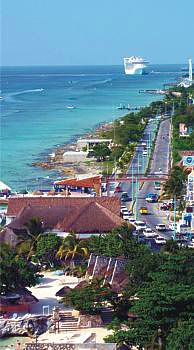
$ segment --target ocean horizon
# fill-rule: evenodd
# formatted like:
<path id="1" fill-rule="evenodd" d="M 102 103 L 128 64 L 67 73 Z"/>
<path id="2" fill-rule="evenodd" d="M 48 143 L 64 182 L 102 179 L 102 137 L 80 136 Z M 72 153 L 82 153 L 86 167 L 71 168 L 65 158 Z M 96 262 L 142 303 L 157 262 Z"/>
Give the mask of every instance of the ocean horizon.
<path id="1" fill-rule="evenodd" d="M 112 120 L 125 114 L 125 111 L 119 111 L 116 107 L 122 104 L 129 104 L 134 107 L 142 107 L 147 105 L 151 102 L 162 98 L 161 96 L 155 95 L 139 94 L 139 90 L 148 89 L 161 89 L 165 83 L 176 82 L 181 73 L 182 64 L 149 65 L 149 74 L 140 76 L 125 76 L 123 66 L 116 65 L 112 66 L 32 66 L 2 67 L 1 113 L 1 155 L 2 161 L 1 180 L 7 184 L 14 190 L 33 189 L 42 187 L 49 188 L 55 179 L 61 176 L 59 172 L 32 167 L 32 163 L 38 161 L 45 160 L 48 155 L 56 147 L 75 140 L 78 135 L 83 135 L 100 123 Z"/>

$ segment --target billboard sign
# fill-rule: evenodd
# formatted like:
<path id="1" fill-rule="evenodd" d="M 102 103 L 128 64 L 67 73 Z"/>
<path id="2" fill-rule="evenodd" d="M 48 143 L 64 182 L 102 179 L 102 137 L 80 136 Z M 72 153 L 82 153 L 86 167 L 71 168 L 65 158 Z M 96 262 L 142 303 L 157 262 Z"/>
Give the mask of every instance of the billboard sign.
<path id="1" fill-rule="evenodd" d="M 187 166 L 194 167 L 194 156 L 184 156 L 183 159 L 183 166 Z"/>

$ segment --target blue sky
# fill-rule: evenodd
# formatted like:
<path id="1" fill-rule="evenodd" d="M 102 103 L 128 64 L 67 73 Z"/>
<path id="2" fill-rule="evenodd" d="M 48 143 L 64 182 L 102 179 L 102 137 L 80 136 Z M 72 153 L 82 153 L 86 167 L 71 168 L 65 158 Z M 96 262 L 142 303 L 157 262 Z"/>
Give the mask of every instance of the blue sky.
<path id="1" fill-rule="evenodd" d="M 153 63 L 183 63 L 191 56 L 194 60 L 194 0 L 188 0 L 72 0 L 2 0 L 2 65 L 66 65 L 121 64 L 123 56 L 140 55 L 145 56 Z"/>

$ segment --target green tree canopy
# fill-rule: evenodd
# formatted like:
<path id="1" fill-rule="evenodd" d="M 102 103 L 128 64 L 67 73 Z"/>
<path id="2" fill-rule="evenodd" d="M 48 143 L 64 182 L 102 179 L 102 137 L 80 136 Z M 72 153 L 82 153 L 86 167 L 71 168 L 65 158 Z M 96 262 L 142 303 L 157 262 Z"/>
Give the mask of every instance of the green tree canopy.
<path id="1" fill-rule="evenodd" d="M 89 282 L 85 284 L 85 285 L 81 287 L 76 289 L 76 288 L 67 293 L 63 299 L 63 304 L 73 306 L 77 310 L 81 311 L 83 313 L 91 314 L 95 314 L 99 313 L 101 308 L 105 305 L 105 302 L 109 302 L 113 299 L 117 297 L 117 294 L 113 292 L 110 288 L 108 284 L 104 284 L 104 278 L 96 278 Z"/>
<path id="2" fill-rule="evenodd" d="M 53 233 L 50 233 L 40 236 L 37 242 L 37 245 L 35 255 L 41 264 L 45 264 L 49 266 L 50 267 L 56 264 L 57 264 L 58 260 L 56 258 L 56 254 L 59 249 L 59 248 L 62 243 L 62 239 L 55 234 Z"/>
<path id="3" fill-rule="evenodd" d="M 164 189 L 167 195 L 172 196 L 179 196 L 183 195 L 186 187 L 186 183 L 189 172 L 183 168 L 181 167 L 176 166 L 172 168 L 169 179 L 167 180 L 165 184 Z"/>
<path id="4" fill-rule="evenodd" d="M 110 157 L 111 152 L 110 148 L 104 143 L 98 143 L 100 144 L 96 144 L 93 148 L 93 153 L 96 158 L 100 161 L 104 161 L 109 155 Z"/>
<path id="5" fill-rule="evenodd" d="M 9 291 L 13 291 L 21 288 L 22 287 L 29 287 L 33 286 L 38 283 L 38 271 L 37 267 L 31 264 L 31 263 L 20 257 L 7 245 L 3 244 L 0 251 L 0 291 L 1 293 Z"/>
<path id="6" fill-rule="evenodd" d="M 158 255 L 159 259 L 159 263 L 157 263 L 157 268 L 153 266 L 149 262 L 150 272 L 146 274 L 145 282 L 140 284 L 136 291 L 136 298 L 131 300 L 132 304 L 130 311 L 138 318 L 132 323 L 128 321 L 127 324 L 128 329 L 124 331 L 120 329 L 114 333 L 114 335 L 107 338 L 107 341 L 114 341 L 126 344 L 130 349 L 133 344 L 141 348 L 156 349 L 162 341 L 162 349 L 170 349 L 170 344 L 172 344 L 175 334 L 179 334 L 179 339 L 176 344 L 184 343 L 184 347 L 179 349 L 189 349 L 190 343 L 188 333 L 192 335 L 191 326 L 194 311 L 193 299 L 194 289 L 194 277 L 193 273 L 194 265 L 194 253 L 192 249 L 181 248 L 177 251 L 172 253 L 166 252 L 162 252 Z M 190 330 L 181 336 L 179 325 L 186 322 L 190 324 Z M 178 345 L 173 349 L 178 349 Z"/>
<path id="7" fill-rule="evenodd" d="M 123 224 L 122 226 L 114 229 L 109 234 L 101 235 L 96 237 L 92 237 L 89 242 L 89 247 L 90 251 L 95 253 L 112 257 L 115 257 L 123 255 L 126 257 L 128 257 L 133 254 L 133 250 L 134 250 L 139 247 L 137 240 L 133 237 L 132 232 L 134 230 L 132 226 L 127 224 Z"/>

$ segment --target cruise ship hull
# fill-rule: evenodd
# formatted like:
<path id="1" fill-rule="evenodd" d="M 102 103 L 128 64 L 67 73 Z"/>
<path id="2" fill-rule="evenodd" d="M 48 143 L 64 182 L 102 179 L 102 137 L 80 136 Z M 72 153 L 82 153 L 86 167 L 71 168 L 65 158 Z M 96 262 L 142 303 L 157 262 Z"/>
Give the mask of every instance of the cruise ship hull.
<path id="1" fill-rule="evenodd" d="M 125 74 L 128 75 L 133 75 L 137 74 L 138 75 L 142 75 L 143 73 L 144 66 L 143 68 L 131 67 L 133 68 L 125 68 Z"/>
<path id="2" fill-rule="evenodd" d="M 148 61 L 146 61 L 143 57 L 135 56 L 130 56 L 132 57 L 124 58 L 124 64 L 125 74 L 128 75 L 140 75 L 144 74 L 144 68 L 146 68 Z"/>

